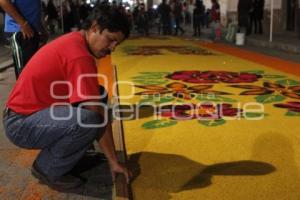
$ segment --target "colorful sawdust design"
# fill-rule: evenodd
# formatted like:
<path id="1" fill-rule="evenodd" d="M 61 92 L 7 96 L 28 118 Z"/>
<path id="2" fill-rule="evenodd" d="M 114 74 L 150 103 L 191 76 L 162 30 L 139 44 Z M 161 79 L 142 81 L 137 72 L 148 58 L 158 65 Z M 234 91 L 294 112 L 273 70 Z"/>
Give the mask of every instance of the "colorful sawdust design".
<path id="1" fill-rule="evenodd" d="M 299 118 L 300 114 L 300 102 L 286 102 L 288 103 L 274 104 L 274 106 L 279 108 L 283 108 L 287 109 L 287 111 L 285 115 L 286 116 L 292 116 L 290 117 L 298 116 Z"/>
<path id="2" fill-rule="evenodd" d="M 300 116 L 300 102 L 290 101 L 283 103 L 285 99 L 300 100 L 300 82 L 295 80 L 287 79 L 284 75 L 271 74 L 267 74 L 263 71 L 254 70 L 252 71 L 232 72 L 226 71 L 176 71 L 172 73 L 164 72 L 143 72 L 133 78 L 136 88 L 144 90 L 134 94 L 140 97 L 139 105 L 154 105 L 159 107 L 160 111 L 156 113 L 157 119 L 153 120 L 142 125 L 146 129 L 167 127 L 176 125 L 178 121 L 187 120 L 196 120 L 201 124 L 210 127 L 219 126 L 225 124 L 227 117 L 242 118 L 261 118 L 269 115 L 265 113 L 244 112 L 241 108 L 234 108 L 233 103 L 240 101 L 231 96 L 249 96 L 253 95 L 256 102 L 264 104 L 277 103 L 273 105 L 276 108 L 283 108 L 287 109 L 286 116 Z M 246 91 L 234 93 L 212 89 L 219 84 L 223 84 L 226 88 L 232 88 L 245 89 Z M 262 83 L 262 87 L 257 85 Z"/>
<path id="3" fill-rule="evenodd" d="M 239 94 L 241 95 L 256 95 L 255 100 L 256 98 L 257 102 L 265 104 L 268 103 L 280 102 L 284 100 L 288 97 L 289 98 L 296 99 L 300 99 L 300 82 L 294 80 L 286 79 L 282 79 L 284 80 L 279 80 L 272 83 L 273 82 L 265 82 L 264 81 L 263 86 L 243 85 L 231 85 L 231 87 L 239 88 L 243 89 L 247 89 L 248 90 L 241 93 Z"/>
<path id="4" fill-rule="evenodd" d="M 170 73 L 166 72 L 140 72 L 138 76 L 132 77 L 132 79 L 135 84 L 148 85 L 156 85 L 165 84 L 169 82 L 169 80 L 163 78 Z"/>
<path id="5" fill-rule="evenodd" d="M 214 85 L 197 85 L 189 87 L 185 84 L 177 82 L 173 82 L 171 83 L 166 85 L 165 87 L 156 85 L 147 85 L 149 86 L 136 85 L 136 87 L 144 89 L 146 89 L 146 91 L 141 92 L 134 94 L 137 95 L 150 95 L 167 94 L 171 94 L 175 97 L 180 98 L 187 100 L 189 100 L 196 97 L 198 93 L 199 95 L 204 94 L 225 95 L 230 95 L 230 93 L 212 90 L 213 86 Z"/>
<path id="6" fill-rule="evenodd" d="M 203 48 L 190 46 L 180 46 L 162 45 L 158 45 L 156 46 L 127 46 L 123 47 L 123 51 L 128 55 L 143 56 L 164 55 L 165 53 L 161 50 L 166 50 L 170 52 L 182 55 L 202 55 L 204 56 L 215 55 L 215 54 L 208 50 Z"/>
<path id="7" fill-rule="evenodd" d="M 174 80 L 178 80 L 189 83 L 222 83 L 220 82 L 227 83 L 252 83 L 257 81 L 262 77 L 260 74 L 245 72 L 236 73 L 238 72 L 218 71 L 177 71 L 165 77 Z"/>
<path id="8" fill-rule="evenodd" d="M 170 37 L 164 36 L 151 35 L 146 37 L 138 35 L 133 35 L 131 36 L 130 36 L 129 40 L 141 40 L 147 38 L 147 39 L 156 40 L 170 40 Z"/>
<path id="9" fill-rule="evenodd" d="M 243 199 L 247 200 L 258 199 L 299 199 L 300 193 L 295 190 L 296 185 L 300 185 L 298 156 L 300 151 L 298 147 L 300 127 L 299 123 L 300 115 L 299 109 L 300 100 L 287 97 L 280 102 L 265 104 L 256 103 L 256 95 L 239 95 L 249 89 L 231 87 L 231 85 L 249 85 L 263 87 L 264 82 L 273 83 L 282 80 L 291 79 L 300 82 L 300 64 L 269 57 L 218 43 L 201 42 L 188 42 L 177 39 L 173 39 L 169 41 L 146 40 L 124 42 L 114 55 L 114 62 L 117 66 L 119 80 L 130 81 L 133 76 L 144 76 L 138 72 L 169 72 L 158 80 L 166 82 L 159 84 L 151 84 L 144 79 L 149 84 L 133 83 L 139 86 L 149 86 L 154 85 L 163 87 L 174 82 L 185 84 L 187 88 L 199 85 L 212 85 L 211 90 L 226 92 L 233 95 L 200 95 L 190 100 L 173 96 L 173 91 L 169 94 L 153 95 L 136 95 L 130 99 L 120 99 L 121 104 L 130 104 L 134 108 L 126 116 L 133 115 L 134 120 L 123 120 L 124 136 L 127 154 L 136 176 L 132 183 L 132 196 L 136 199 L 150 200 L 173 199 L 189 200 L 202 198 L 209 200 L 222 199 L 226 200 Z M 237 117 L 241 114 L 241 119 L 237 120 L 227 116 L 221 119 L 201 120 L 196 118 L 177 120 L 161 110 L 153 115 L 155 108 L 163 107 L 167 109 L 169 105 L 190 105 L 190 108 L 180 112 L 189 116 L 197 112 L 192 106 L 203 104 L 207 102 L 214 102 L 214 107 L 230 104 L 226 109 L 232 108 Z M 218 83 L 191 83 L 180 80 L 174 80 L 165 77 L 175 72 L 188 70 L 213 71 L 223 71 L 254 74 L 258 76 L 257 81 L 249 82 L 227 83 L 217 77 Z M 183 56 L 163 50 L 166 55 L 158 56 L 128 56 L 122 51 L 122 47 L 129 45 L 182 45 L 193 46 L 198 44 L 212 52 L 216 52 L 217 56 Z M 120 85 L 120 95 L 124 96 L 132 93 L 132 86 Z M 263 110 L 259 111 L 250 104 L 257 104 L 262 106 Z M 247 120 L 245 116 L 254 118 L 262 116 L 262 120 Z M 149 90 L 147 89 L 134 87 L 137 93 Z M 155 104 L 135 109 L 143 103 L 148 104 Z M 174 106 L 174 115 L 179 115 Z M 282 95 L 277 91 L 272 94 Z M 246 103 L 251 106 L 245 108 Z"/>

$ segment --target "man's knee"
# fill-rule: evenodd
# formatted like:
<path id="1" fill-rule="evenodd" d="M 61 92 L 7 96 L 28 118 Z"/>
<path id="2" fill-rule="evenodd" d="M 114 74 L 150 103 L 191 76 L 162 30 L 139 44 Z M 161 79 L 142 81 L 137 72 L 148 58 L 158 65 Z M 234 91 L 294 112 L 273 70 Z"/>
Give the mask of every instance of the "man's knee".
<path id="1" fill-rule="evenodd" d="M 82 109 L 80 113 L 81 116 L 78 116 L 80 120 L 79 121 L 79 126 L 83 129 L 87 130 L 89 134 L 91 134 L 92 137 L 97 138 L 101 136 L 105 129 L 105 126 L 106 128 L 108 122 L 106 122 L 105 118 L 98 113 L 94 111 L 91 111 L 86 109 Z"/>
<path id="2" fill-rule="evenodd" d="M 79 117 L 83 123 L 83 125 L 98 125 L 103 123 L 104 119 L 100 114 L 94 111 L 89 110 L 85 109 L 81 109 L 80 114 L 79 112 L 80 116 Z"/>

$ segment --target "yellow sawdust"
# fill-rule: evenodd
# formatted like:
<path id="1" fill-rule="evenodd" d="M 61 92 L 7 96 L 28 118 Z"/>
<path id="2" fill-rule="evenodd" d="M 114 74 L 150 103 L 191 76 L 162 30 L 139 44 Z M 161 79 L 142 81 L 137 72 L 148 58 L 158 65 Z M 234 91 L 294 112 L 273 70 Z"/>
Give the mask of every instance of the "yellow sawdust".
<path id="1" fill-rule="evenodd" d="M 207 127 L 200 124 L 195 120 L 180 121 L 175 125 L 167 128 L 151 129 L 144 129 L 141 125 L 154 119 L 150 115 L 143 118 L 124 122 L 126 148 L 133 165 L 134 172 L 138 175 L 132 184 L 134 198 L 138 200 L 156 200 L 173 199 L 188 200 L 192 199 L 219 200 L 252 200 L 261 199 L 265 200 L 300 199 L 300 193 L 298 189 L 300 183 L 300 136 L 299 117 L 285 117 L 286 109 L 276 108 L 270 104 L 266 104 L 263 111 L 269 115 L 259 121 L 241 119 L 237 120 L 228 120 L 226 124 L 215 127 Z M 143 40 L 130 40 L 121 45 L 112 56 L 113 63 L 117 65 L 119 81 L 129 81 L 140 72 L 170 72 L 182 70 L 219 70 L 236 72 L 250 70 L 263 70 L 268 74 L 276 74 L 288 76 L 289 79 L 300 80 L 295 76 L 278 71 L 262 65 L 218 52 L 213 52 L 217 55 L 205 56 L 180 55 L 173 53 L 155 56 L 126 56 L 121 47 L 136 45 L 194 45 L 188 42 L 176 39 L 168 40 Z M 242 96 L 238 95 L 245 89 L 231 88 L 226 84 L 222 83 L 214 86 L 214 90 L 233 93 L 230 98 L 239 99 L 241 108 L 248 102 L 255 102 L 254 96 Z M 120 84 L 120 95 L 126 96 L 133 93 L 133 88 L 137 93 L 145 89 L 138 89 L 128 84 Z M 139 96 L 127 99 L 122 99 L 122 103 L 132 104 L 139 101 Z M 262 81 L 250 84 L 261 86 Z M 233 104 L 234 108 L 239 106 L 238 102 Z"/>

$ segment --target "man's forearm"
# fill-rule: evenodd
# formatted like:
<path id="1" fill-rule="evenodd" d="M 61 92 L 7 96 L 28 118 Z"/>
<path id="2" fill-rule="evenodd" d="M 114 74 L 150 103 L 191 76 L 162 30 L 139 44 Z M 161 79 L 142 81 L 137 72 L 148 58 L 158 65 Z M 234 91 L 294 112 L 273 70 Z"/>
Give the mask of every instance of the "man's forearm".
<path id="1" fill-rule="evenodd" d="M 19 25 L 23 25 L 26 24 L 26 19 L 20 14 L 12 3 L 8 0 L 0 0 L 0 5 L 4 11 L 14 19 Z"/>
<path id="2" fill-rule="evenodd" d="M 106 128 L 104 133 L 99 142 L 100 149 L 101 149 L 107 158 L 110 164 L 114 164 L 118 162 L 118 159 L 116 154 L 115 147 L 112 134 L 112 128 L 110 124 L 106 127 Z"/>

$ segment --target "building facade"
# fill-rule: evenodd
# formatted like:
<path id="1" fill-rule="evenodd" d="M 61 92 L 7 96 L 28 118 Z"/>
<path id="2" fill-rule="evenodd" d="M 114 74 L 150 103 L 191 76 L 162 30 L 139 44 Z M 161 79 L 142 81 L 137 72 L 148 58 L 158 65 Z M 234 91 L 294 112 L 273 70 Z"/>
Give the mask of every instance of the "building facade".
<path id="1" fill-rule="evenodd" d="M 263 23 L 265 32 L 270 32 L 271 3 L 273 1 L 273 9 L 274 13 L 273 22 L 273 29 L 274 33 L 283 33 L 287 32 L 300 36 L 300 0 L 269 0 L 265 0 L 264 17 Z M 237 12 L 238 0 L 218 0 L 221 8 L 221 22 L 223 26 L 226 26 L 229 19 L 237 21 Z M 211 0 L 203 0 L 204 5 L 208 8 L 211 8 Z M 151 2 L 148 6 L 154 4 L 158 5 L 162 0 L 147 0 Z M 191 2 L 195 3 L 195 0 L 192 0 Z M 190 2 L 189 0 L 185 1 Z"/>
<path id="2" fill-rule="evenodd" d="M 273 28 L 274 33 L 288 33 L 293 35 L 297 35 L 300 39 L 300 0 L 265 0 L 265 4 L 264 19 L 263 21 L 265 33 L 270 31 L 271 1 L 273 1 L 273 6 L 274 14 L 273 21 L 274 19 Z M 219 0 L 221 8 L 221 22 L 223 26 L 226 26 L 229 19 L 237 21 L 237 10 L 238 0 Z M 136 5 L 137 1 L 145 3 L 146 7 L 151 7 L 154 5 L 158 5 L 163 1 L 161 0 L 122 0 L 130 3 L 130 5 Z M 202 0 L 207 9 L 211 7 L 211 0 Z M 1 31 L 3 31 L 3 15 L 0 14 L 0 29 L 1 27 L 0 35 L 1 37 Z M 194 5 L 195 0 L 182 0 Z M 56 2 L 59 6 L 60 0 L 54 0 L 55 4 Z M 46 3 L 49 0 L 42 0 Z M 121 2 L 121 0 L 117 0 L 117 2 Z M 92 1 L 97 1 L 95 0 L 89 0 Z"/>
<path id="3" fill-rule="evenodd" d="M 299 31 L 300 27 L 300 0 L 273 0 L 273 8 L 274 13 L 273 20 L 273 27 L 274 33 L 282 33 L 289 32 L 291 33 L 300 35 Z M 225 18 L 229 19 L 227 18 L 237 19 L 237 8 L 238 0 L 228 0 L 227 3 L 227 7 L 225 13 Z M 265 0 L 264 21 L 263 19 L 264 26 L 264 30 L 268 33 L 270 29 L 271 13 L 271 2 L 272 0 Z"/>

